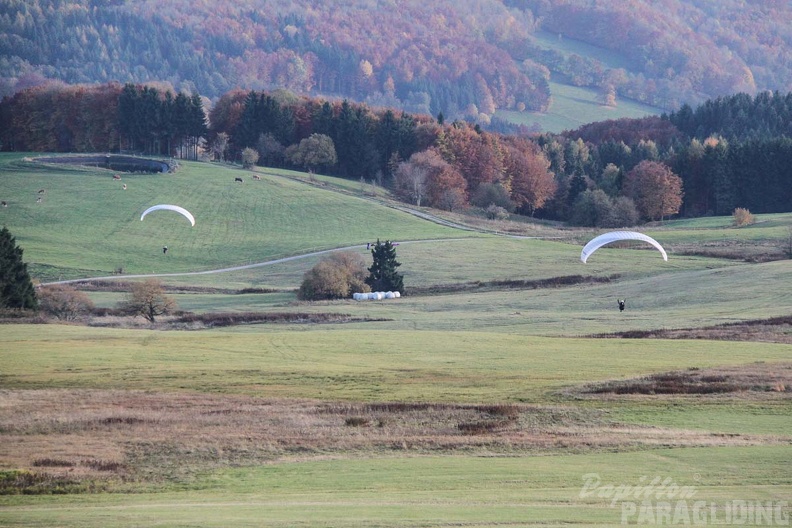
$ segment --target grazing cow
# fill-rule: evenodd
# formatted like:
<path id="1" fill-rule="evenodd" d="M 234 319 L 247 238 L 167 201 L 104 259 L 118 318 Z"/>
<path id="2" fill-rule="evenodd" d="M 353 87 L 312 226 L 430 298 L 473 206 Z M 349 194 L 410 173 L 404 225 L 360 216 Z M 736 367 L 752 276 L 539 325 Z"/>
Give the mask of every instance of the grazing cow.
<path id="1" fill-rule="evenodd" d="M 618 299 L 618 305 L 621 313 L 622 312 L 623 312 L 625 308 L 625 299 Z"/>
<path id="2" fill-rule="evenodd" d="M 123 184 L 123 190 L 126 190 L 127 189 L 127 185 L 125 184 Z"/>
<path id="3" fill-rule="evenodd" d="M 238 182 L 243 183 L 243 179 L 240 177 L 235 177 L 235 182 Z"/>
<path id="4" fill-rule="evenodd" d="M 113 174 L 113 179 L 116 180 L 121 180 L 121 176 L 117 174 L 115 174 L 114 176 Z"/>
<path id="5" fill-rule="evenodd" d="M 36 202 L 36 203 L 40 203 L 42 202 L 42 198 L 41 197 L 37 197 Z"/>
<path id="6" fill-rule="evenodd" d="M 163 254 L 167 254 L 168 248 L 167 246 L 163 246 Z"/>
<path id="7" fill-rule="evenodd" d="M 5 207 L 9 206 L 8 205 L 6 201 L 0 201 L 0 206 Z"/>
<path id="8" fill-rule="evenodd" d="M 261 177 L 258 175 L 253 175 L 253 179 L 256 180 L 261 180 Z"/>
<path id="9" fill-rule="evenodd" d="M 38 194 L 43 194 L 45 193 L 45 189 L 40 189 L 39 191 L 38 189 Z"/>

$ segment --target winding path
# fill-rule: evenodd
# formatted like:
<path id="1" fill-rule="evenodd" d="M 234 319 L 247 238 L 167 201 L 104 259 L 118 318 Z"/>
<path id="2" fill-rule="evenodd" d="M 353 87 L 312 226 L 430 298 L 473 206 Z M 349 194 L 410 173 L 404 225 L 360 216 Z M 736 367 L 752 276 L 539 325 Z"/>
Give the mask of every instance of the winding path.
<path id="1" fill-rule="evenodd" d="M 200 275 L 214 274 L 237 271 L 254 268 L 268 266 L 311 257 L 338 251 L 355 249 L 365 247 L 362 245 L 355 245 L 306 253 L 298 255 L 256 263 L 231 267 L 200 271 L 171 273 L 116 275 L 75 279 L 42 283 L 41 286 L 86 282 L 92 281 L 163 277 L 176 277 Z"/>

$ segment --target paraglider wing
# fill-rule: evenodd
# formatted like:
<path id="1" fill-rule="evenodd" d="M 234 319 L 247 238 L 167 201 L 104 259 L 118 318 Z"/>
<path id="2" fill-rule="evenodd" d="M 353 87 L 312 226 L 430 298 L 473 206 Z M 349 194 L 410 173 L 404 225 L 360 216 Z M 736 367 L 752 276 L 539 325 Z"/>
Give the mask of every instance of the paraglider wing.
<path id="1" fill-rule="evenodd" d="M 613 242 L 624 240 L 635 240 L 647 242 L 659 250 L 662 255 L 664 260 L 668 260 L 667 254 L 661 245 L 657 241 L 650 237 L 641 233 L 629 231 L 613 231 L 596 237 L 587 243 L 584 247 L 581 253 L 581 261 L 585 263 L 590 255 L 603 246 Z"/>
<path id="2" fill-rule="evenodd" d="M 179 206 L 167 204 L 160 204 L 151 207 L 145 210 L 142 214 L 140 219 L 143 220 L 147 214 L 153 211 L 162 210 L 169 210 L 177 212 L 181 214 L 187 218 L 190 222 L 193 227 L 195 224 L 195 220 L 193 216 L 190 212 L 183 208 Z"/>

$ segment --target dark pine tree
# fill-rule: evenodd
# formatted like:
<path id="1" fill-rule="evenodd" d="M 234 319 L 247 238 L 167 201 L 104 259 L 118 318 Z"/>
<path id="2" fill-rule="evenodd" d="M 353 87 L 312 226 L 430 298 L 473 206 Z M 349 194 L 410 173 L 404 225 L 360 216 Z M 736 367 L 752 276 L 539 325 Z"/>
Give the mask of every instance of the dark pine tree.
<path id="1" fill-rule="evenodd" d="M 16 241 L 7 228 L 0 229 L 0 308 L 24 309 L 35 310 L 38 304 L 34 288 L 27 270 L 27 266 L 22 259 L 23 250 L 16 245 Z"/>
<path id="2" fill-rule="evenodd" d="M 137 150 L 139 139 L 137 135 L 136 122 L 136 112 L 138 111 L 139 97 L 137 88 L 132 83 L 126 83 L 119 98 L 118 107 L 118 118 L 119 122 L 118 126 L 121 138 L 121 148 L 127 150 Z"/>
<path id="3" fill-rule="evenodd" d="M 380 118 L 377 124 L 376 143 L 376 147 L 380 155 L 379 168 L 387 177 L 391 176 L 388 165 L 394 153 L 398 152 L 400 147 L 400 137 L 398 123 L 392 110 L 388 109 Z"/>
<path id="4" fill-rule="evenodd" d="M 378 239 L 372 250 L 373 264 L 367 269 L 370 273 L 369 277 L 364 280 L 371 287 L 372 291 L 394 291 L 404 292 L 403 275 L 397 272 L 397 268 L 401 265 L 396 259 L 396 251 L 394 246 L 389 240 L 382 243 Z"/>
<path id="5" fill-rule="evenodd" d="M 190 155 L 191 159 L 198 159 L 198 146 L 200 138 L 208 136 L 208 129 L 206 115 L 200 95 L 196 93 L 190 97 L 188 124 L 188 137 L 190 138 L 191 150 Z"/>
<path id="6" fill-rule="evenodd" d="M 706 148 L 703 163 L 704 170 L 707 174 L 706 177 L 712 182 L 714 202 L 714 213 L 721 216 L 730 215 L 739 203 L 730 153 L 730 148 L 726 140 L 721 140 L 716 146 Z"/>

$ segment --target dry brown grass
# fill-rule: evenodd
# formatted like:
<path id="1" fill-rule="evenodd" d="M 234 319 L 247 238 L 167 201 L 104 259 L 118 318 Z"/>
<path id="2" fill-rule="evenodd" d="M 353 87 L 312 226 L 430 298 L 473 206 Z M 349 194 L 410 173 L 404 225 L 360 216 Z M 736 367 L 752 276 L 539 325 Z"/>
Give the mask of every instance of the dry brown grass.
<path id="1" fill-rule="evenodd" d="M 411 287 L 409 291 L 411 296 L 445 294 L 456 292 L 477 292 L 522 289 L 534 289 L 557 288 L 582 284 L 590 284 L 607 283 L 619 278 L 619 274 L 608 277 L 602 277 L 575 275 L 569 275 L 537 280 L 514 280 L 480 281 L 435 285 L 423 287 Z"/>
<path id="2" fill-rule="evenodd" d="M 241 396 L 125 391 L 71 390 L 7 390 L 0 392 L 0 444 L 0 469 L 27 470 L 32 474 L 11 481 L 48 492 L 68 484 L 81 489 L 104 489 L 108 483 L 182 481 L 199 472 L 219 467 L 266 463 L 281 460 L 396 454 L 400 456 L 427 453 L 523 453 L 612 449 L 633 449 L 640 446 L 745 445 L 769 442 L 766 437 L 746 435 L 731 438 L 709 433 L 624 425 L 612 422 L 598 411 L 561 406 L 481 405 L 388 402 L 374 403 L 340 403 L 303 400 L 266 400 Z"/>
<path id="3" fill-rule="evenodd" d="M 763 392 L 770 397 L 776 396 L 786 398 L 792 397 L 792 363 L 755 363 L 750 365 L 728 366 L 705 369 L 693 369 L 655 374 L 645 377 L 594 384 L 586 386 L 579 391 L 585 394 L 650 395 L 676 395 L 737 394 L 750 399 Z"/>
<path id="4" fill-rule="evenodd" d="M 679 244 L 674 246 L 673 250 L 676 255 L 698 256 L 712 258 L 739 260 L 752 263 L 767 262 L 785 259 L 789 258 L 784 252 L 782 245 L 777 241 L 736 241 L 714 242 L 693 245 L 689 244 Z"/>
<path id="5" fill-rule="evenodd" d="M 182 312 L 172 315 L 160 316 L 153 324 L 141 317 L 117 314 L 112 311 L 104 311 L 103 315 L 95 315 L 86 320 L 87 326 L 138 329 L 183 330 L 200 330 L 212 328 L 253 324 L 336 324 L 356 322 L 382 321 L 383 319 L 364 317 L 354 317 L 348 314 L 338 313 L 264 312 L 218 312 L 203 314 L 197 314 L 189 312 Z"/>
<path id="6" fill-rule="evenodd" d="M 695 339 L 741 341 L 770 342 L 792 344 L 792 315 L 759 320 L 752 320 L 735 323 L 727 323 L 708 327 L 676 329 L 636 330 L 623 332 L 594 335 L 590 337 L 642 339 L 654 338 L 661 339 Z"/>
<path id="7" fill-rule="evenodd" d="M 282 292 L 287 290 L 283 290 L 268 288 L 252 288 L 236 289 L 213 287 L 181 285 L 173 285 L 163 284 L 163 288 L 165 292 L 170 294 L 179 293 L 196 293 L 219 294 L 262 294 Z M 124 293 L 129 291 L 135 283 L 128 281 L 107 281 L 86 279 L 72 284 L 74 288 L 81 291 L 102 292 L 120 292 Z"/>

